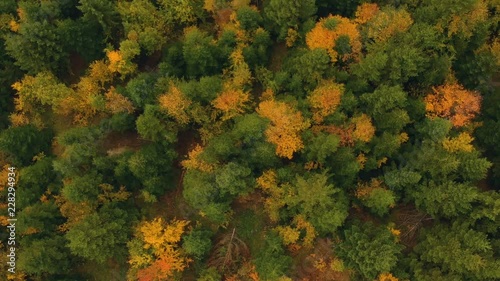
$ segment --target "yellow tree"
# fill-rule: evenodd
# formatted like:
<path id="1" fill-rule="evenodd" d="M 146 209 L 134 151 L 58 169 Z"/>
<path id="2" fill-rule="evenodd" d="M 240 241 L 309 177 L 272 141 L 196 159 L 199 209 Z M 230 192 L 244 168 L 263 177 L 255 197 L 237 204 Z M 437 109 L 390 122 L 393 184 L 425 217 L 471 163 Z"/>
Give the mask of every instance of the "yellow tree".
<path id="1" fill-rule="evenodd" d="M 346 60 L 351 58 L 358 59 L 362 46 L 360 39 L 360 34 L 357 28 L 357 24 L 349 19 L 339 16 L 333 16 L 331 15 L 326 18 L 322 18 L 306 36 L 306 43 L 309 49 L 313 50 L 314 49 L 321 48 L 327 50 L 331 58 L 332 62 L 336 62 L 339 55 L 335 49 L 339 38 L 343 37 L 347 37 L 351 51 L 342 55 L 342 60 Z"/>
<path id="2" fill-rule="evenodd" d="M 184 256 L 179 249 L 179 243 L 186 227 L 189 222 L 184 220 L 173 220 L 167 223 L 161 218 L 155 218 L 154 220 L 142 222 L 137 228 L 136 237 L 129 243 L 131 271 L 132 278 L 135 274 L 135 279 L 142 281 L 169 280 L 175 272 L 182 272 L 191 260 Z"/>
<path id="3" fill-rule="evenodd" d="M 285 157 L 289 159 L 293 158 L 293 153 L 300 150 L 304 147 L 300 134 L 305 129 L 309 127 L 309 124 L 304 119 L 300 111 L 296 111 L 290 106 L 284 102 L 279 102 L 272 99 L 268 100 L 262 101 L 257 109 L 257 113 L 261 116 L 271 120 L 271 123 L 268 127 L 265 132 L 268 141 L 276 145 L 276 154 L 281 157 Z"/>
<path id="4" fill-rule="evenodd" d="M 352 121 L 354 125 L 354 131 L 352 132 L 352 136 L 356 139 L 364 142 L 368 142 L 371 140 L 375 133 L 375 128 L 372 124 L 371 118 L 365 114 L 363 114 L 359 116 L 352 119 Z"/>
<path id="5" fill-rule="evenodd" d="M 341 84 L 337 84 L 332 81 L 326 81 L 321 84 L 310 94 L 308 98 L 312 108 L 313 108 L 313 119 L 315 123 L 321 123 L 325 117 L 331 114 L 335 111 L 341 100 L 341 97 L 344 91 L 344 86 Z"/>
<path id="6" fill-rule="evenodd" d="M 187 124 L 190 119 L 188 113 L 188 109 L 192 102 L 185 96 L 177 86 L 172 83 L 169 90 L 166 94 L 159 96 L 159 103 L 161 108 L 166 111 L 167 114 L 172 117 L 181 124 Z"/>
<path id="7" fill-rule="evenodd" d="M 460 85 L 456 83 L 452 83 L 433 88 L 433 92 L 425 97 L 427 116 L 431 118 L 437 117 L 448 118 L 456 128 L 469 124 L 474 117 L 480 112 L 481 100 L 480 94 L 476 91 L 470 91 L 465 89 Z"/>

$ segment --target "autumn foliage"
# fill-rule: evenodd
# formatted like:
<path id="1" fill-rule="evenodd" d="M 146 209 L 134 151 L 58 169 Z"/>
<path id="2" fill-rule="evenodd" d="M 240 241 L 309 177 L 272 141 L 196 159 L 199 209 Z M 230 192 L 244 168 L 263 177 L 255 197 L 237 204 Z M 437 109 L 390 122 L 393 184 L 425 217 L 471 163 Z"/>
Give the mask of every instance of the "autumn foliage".
<path id="1" fill-rule="evenodd" d="M 313 109 L 313 119 L 315 123 L 321 123 L 325 117 L 333 113 L 337 107 L 340 103 L 344 88 L 343 84 L 337 84 L 332 81 L 326 81 L 321 85 L 316 88 L 309 96 L 309 101 Z"/>
<path id="2" fill-rule="evenodd" d="M 393 36 L 398 33 L 404 32 L 408 30 L 413 23 L 410 13 L 405 10 L 385 9 L 377 13 L 366 23 L 368 27 L 368 37 L 372 39 L 376 42 L 382 42 L 386 41 Z"/>
<path id="3" fill-rule="evenodd" d="M 285 157 L 289 159 L 293 158 L 293 153 L 300 150 L 304 147 L 302 140 L 300 136 L 300 132 L 308 127 L 309 125 L 302 116 L 301 112 L 296 111 L 289 105 L 283 102 L 272 100 L 267 100 L 260 103 L 257 112 L 260 115 L 271 120 L 271 123 L 266 130 L 265 134 L 269 142 L 273 143 L 277 146 L 276 150 L 276 154 L 281 157 Z"/>
<path id="4" fill-rule="evenodd" d="M 460 127 L 469 124 L 474 117 L 480 112 L 481 102 L 481 97 L 479 93 L 475 91 L 471 91 L 464 89 L 462 85 L 456 84 L 447 84 L 433 89 L 433 92 L 425 97 L 427 116 L 431 118 L 440 117 L 449 119 L 455 127 Z"/>
<path id="5" fill-rule="evenodd" d="M 338 54 L 335 49 L 337 41 L 341 36 L 347 36 L 349 40 L 349 44 L 351 48 L 351 52 L 343 55 L 342 60 L 346 60 L 350 58 L 357 58 L 361 51 L 362 45 L 360 39 L 360 34 L 357 28 L 357 24 L 349 19 L 339 16 L 334 16 L 330 15 L 329 17 L 321 19 L 311 31 L 306 36 L 306 43 L 309 49 L 313 50 L 319 48 L 327 50 L 333 63 L 337 61 Z"/>
<path id="6" fill-rule="evenodd" d="M 368 142 L 371 140 L 375 133 L 375 128 L 372 124 L 371 118 L 365 114 L 360 115 L 360 116 L 353 118 L 354 129 L 353 134 L 354 139 L 356 139 L 364 142 Z"/>
<path id="7" fill-rule="evenodd" d="M 137 280 L 143 281 L 170 280 L 174 273 L 183 271 L 190 261 L 180 252 L 178 244 L 185 229 L 189 222 L 182 220 L 173 220 L 167 224 L 162 218 L 157 218 L 153 220 L 144 222 L 139 226 L 137 235 L 143 245 L 142 248 L 148 251 L 141 254 L 137 253 L 132 253 L 129 262 L 134 268 L 140 268 L 137 272 Z"/>
<path id="8" fill-rule="evenodd" d="M 212 103 L 215 108 L 222 111 L 223 115 L 222 119 L 225 120 L 230 119 L 244 112 L 245 105 L 249 100 L 249 93 L 245 92 L 242 90 L 229 88 L 221 93 Z"/>
<path id="9" fill-rule="evenodd" d="M 356 11 L 355 16 L 355 21 L 359 24 L 363 24 L 371 20 L 380 10 L 377 4 L 375 3 L 364 3 L 360 5 L 359 5 Z"/>
<path id="10" fill-rule="evenodd" d="M 158 100 L 161 108 L 165 110 L 168 115 L 172 117 L 181 124 L 187 124 L 190 118 L 187 113 L 187 110 L 191 104 L 191 102 L 181 91 L 175 84 L 171 84 L 168 93 L 161 95 Z"/>

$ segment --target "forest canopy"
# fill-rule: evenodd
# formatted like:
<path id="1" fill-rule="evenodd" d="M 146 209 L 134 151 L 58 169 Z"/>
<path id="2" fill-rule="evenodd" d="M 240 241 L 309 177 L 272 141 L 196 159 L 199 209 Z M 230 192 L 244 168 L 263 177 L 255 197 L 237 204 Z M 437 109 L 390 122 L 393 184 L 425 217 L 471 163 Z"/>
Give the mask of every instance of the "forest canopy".
<path id="1" fill-rule="evenodd" d="M 312 280 L 410 281 L 500 280 L 500 0 L 93 0 L 0 0 L 0 221 L 4 230 L 0 233 L 1 279 L 18 281 L 73 280 L 127 280 L 270 281 Z"/>

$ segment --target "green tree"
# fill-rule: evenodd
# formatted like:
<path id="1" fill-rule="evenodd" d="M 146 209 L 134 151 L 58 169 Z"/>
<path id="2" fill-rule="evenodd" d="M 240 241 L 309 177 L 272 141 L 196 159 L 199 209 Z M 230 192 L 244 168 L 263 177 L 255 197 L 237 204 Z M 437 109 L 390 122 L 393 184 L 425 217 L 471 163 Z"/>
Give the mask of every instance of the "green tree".
<path id="1" fill-rule="evenodd" d="M 305 177 L 297 176 L 296 181 L 292 186 L 290 195 L 286 196 L 284 199 L 289 209 L 297 209 L 299 214 L 304 214 L 313 225 L 319 233 L 330 233 L 342 225 L 348 214 L 348 202 L 344 192 L 340 189 L 333 186 L 329 181 L 329 176 L 326 172 L 319 174 L 312 174 Z"/>
<path id="2" fill-rule="evenodd" d="M 38 160 L 32 165 L 24 168 L 19 171 L 19 180 L 17 184 L 17 198 L 16 202 L 19 208 L 24 208 L 38 201 L 47 189 L 51 189 L 54 185 L 56 179 L 56 175 L 53 169 L 52 164 L 53 158 L 45 157 L 39 160 Z"/>
<path id="3" fill-rule="evenodd" d="M 271 25 L 269 29 L 272 30 L 278 34 L 279 39 L 283 40 L 287 35 L 289 27 L 298 30 L 302 24 L 316 13 L 317 9 L 314 0 L 307 0 L 303 1 L 295 0 L 290 1 L 284 0 L 270 0 L 264 8 L 264 12 L 266 19 L 270 21 Z"/>
<path id="4" fill-rule="evenodd" d="M 362 225 L 358 222 L 344 231 L 343 235 L 344 239 L 339 244 L 335 246 L 335 253 L 344 261 L 346 266 L 355 269 L 364 279 L 373 280 L 379 274 L 385 272 L 390 272 L 397 262 L 398 256 L 403 247 L 396 243 L 396 239 L 389 229 L 382 226 L 376 227 L 370 223 L 363 223 Z"/>
<path id="5" fill-rule="evenodd" d="M 209 252 L 212 247 L 212 243 L 211 238 L 212 234 L 211 231 L 200 229 L 194 229 L 182 238 L 183 240 L 182 247 L 187 254 L 197 259 L 195 260 L 200 260 L 204 258 Z"/>
<path id="6" fill-rule="evenodd" d="M 128 236 L 128 216 L 126 212 L 115 207 L 111 206 L 104 206 L 96 213 L 91 214 L 84 218 L 72 227 L 65 235 L 69 242 L 68 246 L 73 254 L 98 263 L 104 263 L 107 259 L 123 257 L 125 246 Z"/>
<path id="7" fill-rule="evenodd" d="M 26 245 L 23 245 L 19 253 L 18 262 L 18 266 L 20 271 L 39 277 L 49 274 L 63 274 L 69 271 L 71 264 L 70 252 L 66 246 L 67 242 L 63 236 L 52 236 L 54 237 L 42 238 L 43 239 L 33 241 Z"/>
<path id="8" fill-rule="evenodd" d="M 13 164 L 18 165 L 26 165 L 30 163 L 33 157 L 39 153 L 44 152 L 47 156 L 50 151 L 52 136 L 52 132 L 48 129 L 39 130 L 34 125 L 24 125 L 26 126 L 12 127 L 2 131 L 0 134 L 0 151 L 4 152 L 7 156 L 9 161 Z"/>
<path id="9" fill-rule="evenodd" d="M 70 201 L 74 203 L 79 203 L 83 202 L 96 203 L 97 201 L 97 197 L 99 194 L 99 185 L 103 183 L 103 179 L 101 175 L 95 171 L 91 171 L 81 176 L 77 176 L 70 178 L 66 178 L 64 186 L 62 190 L 62 194 Z"/>
<path id="10" fill-rule="evenodd" d="M 500 263 L 494 256 L 493 246 L 487 235 L 471 228 L 466 224 L 458 222 L 454 222 L 451 226 L 441 223 L 423 232 L 422 237 L 423 240 L 416 246 L 414 250 L 417 255 L 418 259 L 413 261 L 413 269 L 415 280 L 440 280 L 438 279 L 431 279 L 438 277 L 442 280 L 492 280 L 500 278 Z"/>

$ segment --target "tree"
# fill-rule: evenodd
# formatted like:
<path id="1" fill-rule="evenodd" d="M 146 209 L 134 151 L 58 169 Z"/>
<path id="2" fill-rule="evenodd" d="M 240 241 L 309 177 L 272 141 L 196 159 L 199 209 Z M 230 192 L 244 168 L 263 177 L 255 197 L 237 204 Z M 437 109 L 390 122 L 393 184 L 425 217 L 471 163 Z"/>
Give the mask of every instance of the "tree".
<path id="1" fill-rule="evenodd" d="M 96 203 L 99 192 L 99 186 L 102 182 L 103 178 L 97 171 L 91 171 L 82 176 L 76 176 L 72 178 L 67 178 L 63 180 L 64 186 L 62 190 L 62 194 L 70 201 L 77 203 L 83 202 Z"/>
<path id="2" fill-rule="evenodd" d="M 182 93 L 180 89 L 173 84 L 171 84 L 168 93 L 159 96 L 158 100 L 161 108 L 166 111 L 168 115 L 172 117 L 179 123 L 183 125 L 187 124 L 189 122 L 190 118 L 187 113 L 190 106 L 192 102 Z"/>
<path id="3" fill-rule="evenodd" d="M 415 199 L 415 204 L 418 208 L 423 210 L 435 218 L 440 217 L 450 218 L 454 217 L 463 216 L 471 212 L 474 203 L 478 200 L 479 192 L 477 188 L 468 183 L 459 183 L 451 181 L 445 181 L 441 184 L 431 181 L 428 183 L 420 186 L 411 192 L 409 195 Z"/>
<path id="4" fill-rule="evenodd" d="M 20 208 L 25 208 L 39 200 L 47 190 L 51 190 L 54 185 L 56 175 L 53 169 L 52 164 L 53 158 L 48 157 L 44 157 L 38 160 L 32 165 L 21 169 L 19 173 L 19 180 L 17 184 L 17 196 L 16 205 Z"/>
<path id="5" fill-rule="evenodd" d="M 499 262 L 493 257 L 493 246 L 486 234 L 470 228 L 467 224 L 456 221 L 451 225 L 439 224 L 423 232 L 422 237 L 423 240 L 415 247 L 415 252 L 419 259 L 412 262 L 415 280 L 433 280 L 430 278 L 439 278 L 442 280 L 461 280 L 465 279 L 472 280 L 479 280 L 496 279 L 500 277 Z"/>
<path id="6" fill-rule="evenodd" d="M 316 25 L 306 36 L 306 43 L 309 49 L 313 50 L 318 48 L 325 49 L 329 54 L 332 62 L 336 62 L 339 56 L 344 62 L 351 58 L 355 59 L 360 55 L 362 44 L 361 46 L 360 35 L 356 23 L 352 22 L 348 19 L 340 16 L 331 16 L 321 19 Z M 338 49 L 341 45 L 341 41 L 345 44 L 344 48 Z"/>
<path id="7" fill-rule="evenodd" d="M 388 213 L 390 208 L 392 208 L 395 206 L 396 200 L 394 193 L 386 187 L 382 181 L 378 179 L 372 179 L 370 183 L 359 183 L 355 193 L 356 197 L 360 199 L 363 204 L 367 207 L 374 213 L 380 216 L 382 216 Z"/>
<path id="8" fill-rule="evenodd" d="M 386 41 L 393 36 L 399 33 L 402 33 L 408 30 L 413 23 L 410 13 L 404 9 L 384 8 L 379 12 L 375 13 L 375 15 L 366 23 L 367 27 L 367 37 L 377 42 L 382 42 Z"/>
<path id="9" fill-rule="evenodd" d="M 221 65 L 217 60 L 217 50 L 212 38 L 197 28 L 189 28 L 185 30 L 182 51 L 183 56 L 186 66 L 186 75 L 193 78 L 205 75 L 211 75 L 217 73 L 221 69 Z"/>
<path id="10" fill-rule="evenodd" d="M 167 223 L 162 218 L 156 218 L 151 221 L 144 221 L 140 223 L 135 234 L 135 238 L 128 243 L 130 258 L 129 263 L 132 264 L 128 275 L 141 281 L 167 280 L 177 272 L 182 272 L 190 261 L 189 259 L 183 256 L 177 244 L 181 241 L 181 237 L 184 232 L 184 229 L 189 222 L 185 221 L 174 220 Z"/>
<path id="11" fill-rule="evenodd" d="M 481 101 L 481 97 L 478 92 L 466 90 L 460 84 L 446 84 L 433 89 L 433 93 L 426 96 L 425 98 L 427 115 L 432 118 L 435 117 L 449 118 L 449 119 L 455 127 L 460 127 L 470 123 L 473 118 L 480 112 Z"/>
<path id="12" fill-rule="evenodd" d="M 233 89 L 229 88 L 222 92 L 212 103 L 215 108 L 223 112 L 222 120 L 230 119 L 244 112 L 245 107 L 245 103 L 249 101 L 250 96 L 249 93 L 239 89 Z"/>
<path id="13" fill-rule="evenodd" d="M 12 164 L 19 165 L 26 165 L 31 162 L 34 156 L 42 152 L 48 155 L 50 150 L 52 137 L 52 132 L 47 129 L 40 130 L 32 125 L 24 125 L 26 126 L 12 127 L 2 131 L 0 134 L 0 151 L 4 152 Z"/>
<path id="14" fill-rule="evenodd" d="M 335 253 L 345 262 L 346 266 L 354 269 L 364 278 L 372 280 L 380 273 L 389 272 L 396 265 L 397 257 L 403 246 L 396 244 L 396 239 L 389 229 L 382 226 L 376 227 L 370 223 L 365 223 L 361 226 L 359 223 L 354 224 L 344 231 L 344 238 L 334 249 Z"/>
<path id="15" fill-rule="evenodd" d="M 108 258 L 118 258 L 123 256 L 122 248 L 125 244 L 127 240 L 128 234 L 127 226 L 128 216 L 126 212 L 111 205 L 103 207 L 97 212 L 87 216 L 77 223 L 72 226 L 65 235 L 69 242 L 68 247 L 74 255 L 82 257 L 86 259 L 100 263 L 104 263 Z"/>
<path id="16" fill-rule="evenodd" d="M 284 40 L 290 28 L 297 30 L 307 20 L 315 14 L 317 9 L 314 1 L 310 0 L 303 1 L 295 0 L 290 1 L 282 0 L 271 0 L 264 8 L 264 16 L 269 20 L 272 25 L 269 29 L 275 31 L 278 35 L 279 39 Z"/>
<path id="17" fill-rule="evenodd" d="M 315 123 L 321 123 L 323 119 L 334 112 L 340 103 L 342 95 L 344 91 L 344 86 L 341 84 L 337 84 L 332 81 L 326 81 L 317 87 L 309 96 L 309 101 L 313 110 L 313 119 Z"/>
<path id="18" fill-rule="evenodd" d="M 23 245 L 18 258 L 18 266 L 20 270 L 28 274 L 32 274 L 36 276 L 44 276 L 44 274 L 64 274 L 70 269 L 71 261 L 69 251 L 66 246 L 67 242 L 63 236 L 51 236 L 53 237 L 42 238 L 31 242 L 27 245 Z"/>
<path id="19" fill-rule="evenodd" d="M 202 260 L 208 253 L 212 247 L 212 243 L 211 239 L 212 233 L 211 231 L 195 228 L 197 229 L 194 229 L 183 237 L 182 240 L 183 241 L 182 246 L 183 250 L 189 255 L 194 257 L 197 260 Z"/>
<path id="20" fill-rule="evenodd" d="M 303 148 L 303 144 L 299 134 L 303 130 L 307 128 L 309 124 L 304 120 L 300 112 L 296 112 L 286 103 L 273 100 L 268 100 L 260 103 L 257 112 L 260 116 L 271 119 L 271 125 L 267 128 L 265 133 L 268 141 L 276 145 L 276 154 L 281 157 L 285 157 L 289 159 L 293 158 L 293 153 L 302 149 Z"/>

